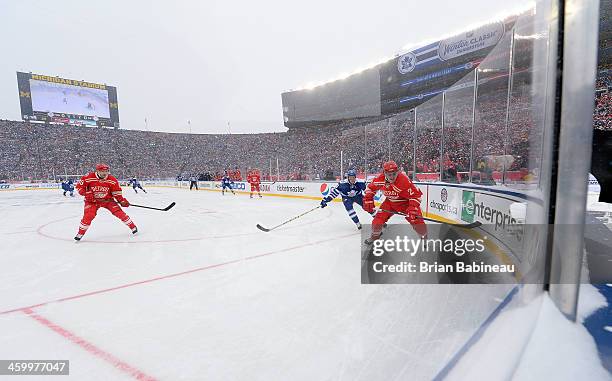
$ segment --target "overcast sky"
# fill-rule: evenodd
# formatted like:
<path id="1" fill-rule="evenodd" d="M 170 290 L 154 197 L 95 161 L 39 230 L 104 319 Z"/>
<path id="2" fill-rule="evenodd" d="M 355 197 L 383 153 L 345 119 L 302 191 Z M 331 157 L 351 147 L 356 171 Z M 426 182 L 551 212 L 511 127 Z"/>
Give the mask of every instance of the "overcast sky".
<path id="1" fill-rule="evenodd" d="M 431 40 L 499 16 L 525 5 L 529 1 L 453 0 L 422 1 L 392 0 L 373 1 L 337 0 L 280 1 L 203 0 L 187 1 L 146 1 L 112 0 L 98 1 L 58 0 L 52 1 L 0 0 L 0 33 L 3 45 L 0 51 L 0 118 L 21 120 L 15 71 L 24 71 L 117 86 L 121 128 L 144 129 L 147 116 L 149 131 L 187 132 L 189 119 L 194 133 L 225 133 L 229 120 L 232 133 L 284 131 L 280 93 L 285 90 L 337 77 L 400 51 L 404 46 Z"/>

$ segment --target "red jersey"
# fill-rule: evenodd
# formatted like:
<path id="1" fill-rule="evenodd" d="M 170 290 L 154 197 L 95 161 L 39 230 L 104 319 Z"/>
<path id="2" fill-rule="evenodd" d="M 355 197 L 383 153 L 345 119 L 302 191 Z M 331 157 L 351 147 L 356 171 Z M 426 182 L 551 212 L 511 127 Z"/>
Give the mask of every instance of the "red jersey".
<path id="1" fill-rule="evenodd" d="M 93 194 L 95 200 L 100 202 L 105 201 L 111 201 L 114 199 L 119 202 L 123 200 L 122 190 L 117 179 L 113 176 L 109 174 L 106 179 L 99 179 L 95 172 L 91 172 L 81 178 L 76 187 L 80 194 L 84 194 L 90 190 Z"/>
<path id="2" fill-rule="evenodd" d="M 412 182 L 404 172 L 399 172 L 394 182 L 390 183 L 386 182 L 384 173 L 379 174 L 368 186 L 366 192 L 366 198 L 373 198 L 375 194 L 378 190 L 382 190 L 385 198 L 391 202 L 405 202 L 409 200 L 420 200 L 422 193 Z"/>
<path id="3" fill-rule="evenodd" d="M 251 184 L 255 184 L 257 185 L 261 183 L 261 179 L 259 173 L 249 174 L 247 181 Z"/>

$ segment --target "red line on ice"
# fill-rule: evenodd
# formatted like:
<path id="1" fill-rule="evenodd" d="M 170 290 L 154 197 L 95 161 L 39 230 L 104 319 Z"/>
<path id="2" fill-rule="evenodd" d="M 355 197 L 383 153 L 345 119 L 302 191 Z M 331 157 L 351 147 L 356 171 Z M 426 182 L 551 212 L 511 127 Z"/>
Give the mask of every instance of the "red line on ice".
<path id="1" fill-rule="evenodd" d="M 157 281 L 167 279 L 224 266 L 236 263 L 257 259 L 275 254 L 282 253 L 330 241 L 348 237 L 356 235 L 358 233 L 351 233 L 346 235 L 331 238 L 298 245 L 282 249 L 255 255 L 244 257 L 229 261 L 205 266 L 184 271 L 135 282 L 118 286 L 90 292 L 62 298 L 33 305 L 13 309 L 0 312 L 1 315 L 33 308 L 37 308 L 52 303 L 57 303 L 82 298 L 89 296 L 100 294 Z"/>
<path id="2" fill-rule="evenodd" d="M 148 375 L 137 368 L 121 360 L 112 354 L 101 349 L 92 343 L 80 337 L 59 325 L 53 322 L 30 309 L 28 308 L 22 310 L 22 312 L 42 325 L 57 333 L 69 341 L 77 345 L 94 356 L 103 360 L 109 363 L 119 370 L 131 376 L 137 380 L 142 380 L 153 381 L 157 379 Z"/>

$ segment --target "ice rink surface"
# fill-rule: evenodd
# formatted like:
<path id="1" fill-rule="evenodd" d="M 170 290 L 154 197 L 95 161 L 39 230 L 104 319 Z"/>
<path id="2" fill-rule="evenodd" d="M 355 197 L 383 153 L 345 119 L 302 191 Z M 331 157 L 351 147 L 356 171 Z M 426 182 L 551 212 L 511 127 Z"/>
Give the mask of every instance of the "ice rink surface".
<path id="1" fill-rule="evenodd" d="M 247 196 L 168 188 L 147 188 L 148 195 L 124 187 L 124 194 L 131 202 L 163 207 L 175 200 L 176 206 L 166 213 L 132 207 L 125 209 L 140 229 L 137 235 L 102 208 L 80 244 L 73 241 L 83 211 L 82 197 L 63 197 L 60 190 L 14 191 L 0 192 L 0 280 L 0 359 L 70 359 L 70 380 L 158 379 L 163 380 L 379 380 L 432 379 L 473 333 L 510 289 L 503 285 L 361 285 L 360 280 L 360 236 L 340 203 L 334 203 L 268 234 L 255 229 L 257 222 L 269 227 L 317 205 L 317 201 L 272 197 L 251 199 Z M 474 297 L 491 301 L 477 304 L 482 309 L 466 307 Z M 369 215 L 358 209 L 362 222 L 370 222 Z"/>

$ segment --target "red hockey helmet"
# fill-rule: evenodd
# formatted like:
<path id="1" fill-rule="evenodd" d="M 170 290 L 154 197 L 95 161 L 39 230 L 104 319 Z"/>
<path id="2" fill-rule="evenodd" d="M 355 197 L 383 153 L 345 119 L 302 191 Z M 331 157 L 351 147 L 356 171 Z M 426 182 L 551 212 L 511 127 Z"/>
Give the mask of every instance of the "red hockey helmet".
<path id="1" fill-rule="evenodd" d="M 395 161 L 390 160 L 392 161 L 388 161 L 383 164 L 383 170 L 386 172 L 396 172 L 398 171 L 398 167 Z"/>
<path id="2" fill-rule="evenodd" d="M 109 165 L 102 163 L 100 163 L 95 166 L 96 171 L 109 171 L 110 168 Z"/>
<path id="3" fill-rule="evenodd" d="M 397 177 L 398 173 L 398 168 L 397 164 L 393 161 L 388 161 L 383 164 L 384 176 L 385 174 L 385 180 L 388 182 L 393 183 Z"/>

